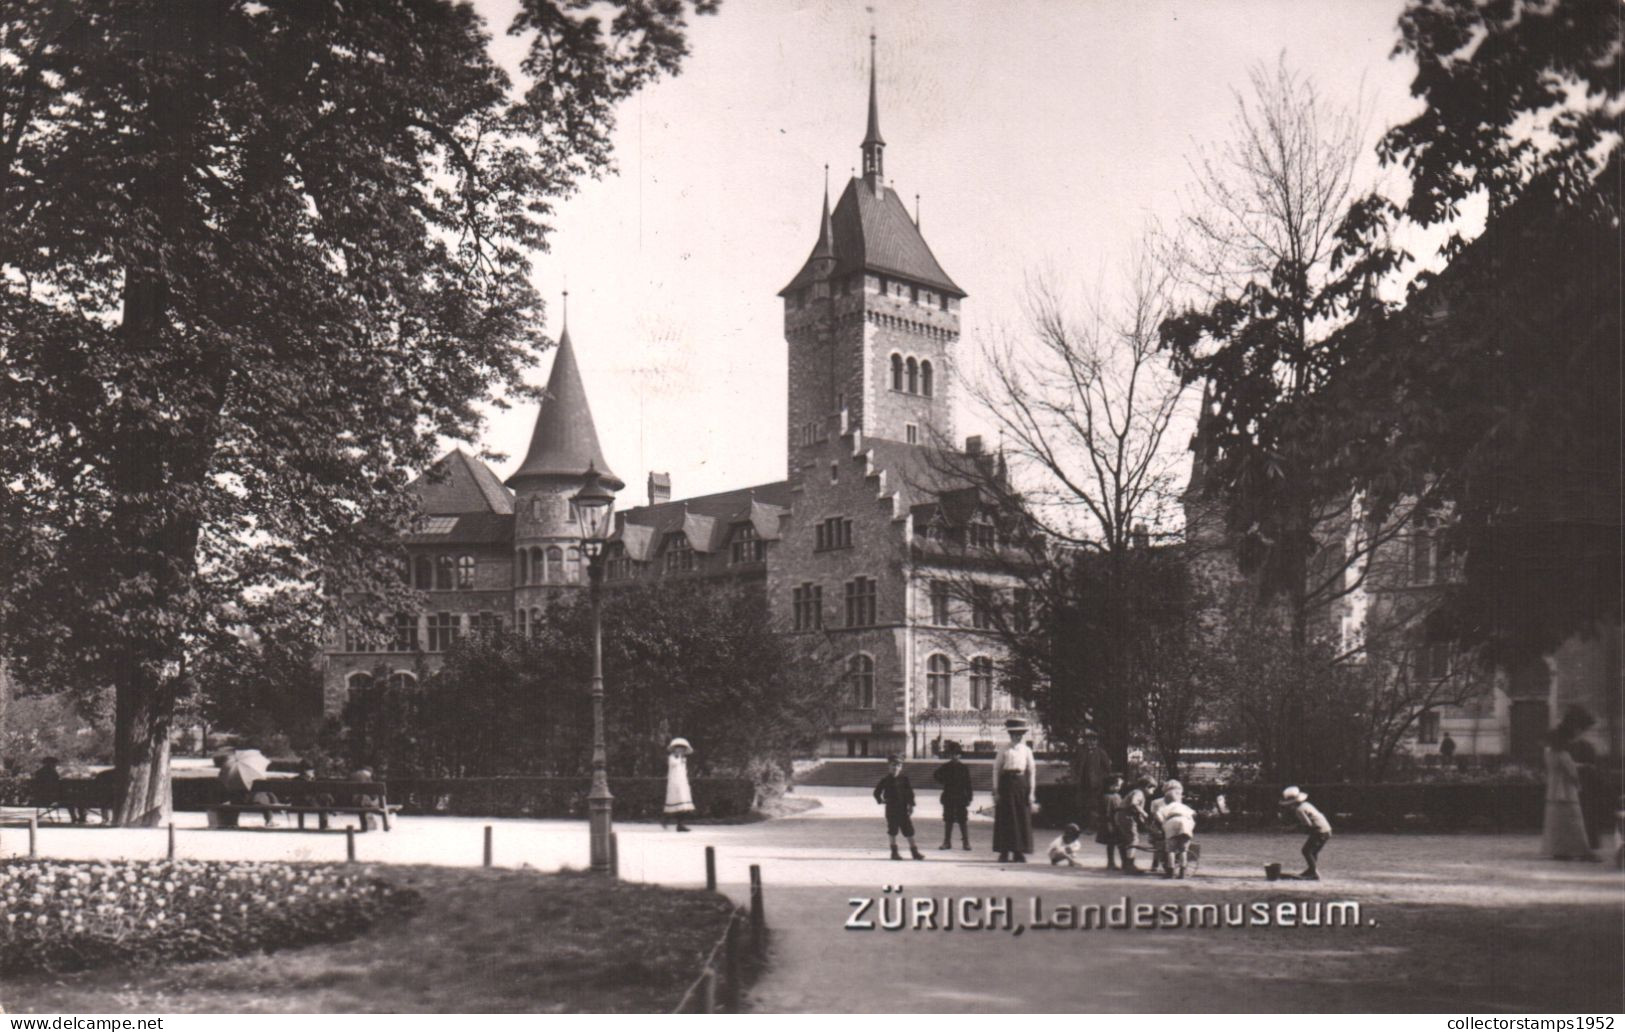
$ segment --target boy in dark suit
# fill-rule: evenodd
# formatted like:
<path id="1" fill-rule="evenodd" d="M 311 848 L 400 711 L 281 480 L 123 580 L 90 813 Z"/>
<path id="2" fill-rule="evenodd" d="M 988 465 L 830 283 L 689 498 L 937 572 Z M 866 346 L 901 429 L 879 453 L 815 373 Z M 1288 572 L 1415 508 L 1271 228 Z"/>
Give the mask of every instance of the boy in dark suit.
<path id="1" fill-rule="evenodd" d="M 949 759 L 934 771 L 934 780 L 942 786 L 941 801 L 943 809 L 944 839 L 940 849 L 947 850 L 952 848 L 952 834 L 956 823 L 960 830 L 963 849 L 969 851 L 971 847 L 968 838 L 968 810 L 974 794 L 969 770 L 959 758 L 961 749 L 957 742 L 949 742 L 945 750 Z"/>
<path id="2" fill-rule="evenodd" d="M 918 849 L 914 839 L 915 831 L 911 817 L 915 803 L 914 790 L 904 771 L 901 757 L 894 755 L 889 757 L 889 772 L 877 785 L 873 793 L 876 802 L 884 805 L 891 848 L 891 860 L 902 860 L 897 843 L 897 836 L 901 832 L 908 842 L 914 860 L 925 860 L 924 856 Z"/>

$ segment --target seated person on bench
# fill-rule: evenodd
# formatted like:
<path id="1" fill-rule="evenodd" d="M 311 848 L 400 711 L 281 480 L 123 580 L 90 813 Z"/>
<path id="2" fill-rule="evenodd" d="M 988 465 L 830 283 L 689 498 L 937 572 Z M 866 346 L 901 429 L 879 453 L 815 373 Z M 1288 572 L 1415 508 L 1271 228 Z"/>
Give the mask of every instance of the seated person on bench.
<path id="1" fill-rule="evenodd" d="M 84 824 L 87 820 L 87 808 L 64 800 L 63 778 L 59 769 L 59 760 L 53 756 L 44 758 L 39 769 L 31 776 L 30 785 L 31 799 L 37 807 L 66 810 L 75 824 Z"/>

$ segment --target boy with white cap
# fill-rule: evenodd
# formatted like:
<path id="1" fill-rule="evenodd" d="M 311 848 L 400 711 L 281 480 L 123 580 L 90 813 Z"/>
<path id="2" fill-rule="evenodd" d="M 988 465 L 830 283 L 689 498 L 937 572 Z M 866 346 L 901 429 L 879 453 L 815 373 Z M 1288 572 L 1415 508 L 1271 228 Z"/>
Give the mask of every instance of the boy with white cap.
<path id="1" fill-rule="evenodd" d="M 1295 786 L 1284 789 L 1280 805 L 1285 815 L 1293 818 L 1299 826 L 1307 831 L 1308 836 L 1302 848 L 1302 854 L 1306 862 L 1306 870 L 1297 877 L 1302 880 L 1319 880 L 1317 861 L 1320 852 L 1331 836 L 1332 829 L 1328 820 L 1316 807 L 1309 803 L 1308 796 Z"/>

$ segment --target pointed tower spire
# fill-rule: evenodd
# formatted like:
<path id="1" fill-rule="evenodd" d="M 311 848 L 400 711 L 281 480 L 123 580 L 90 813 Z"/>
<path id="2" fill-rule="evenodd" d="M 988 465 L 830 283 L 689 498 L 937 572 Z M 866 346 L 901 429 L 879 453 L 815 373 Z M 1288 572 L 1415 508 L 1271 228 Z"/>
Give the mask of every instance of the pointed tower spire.
<path id="1" fill-rule="evenodd" d="M 826 259 L 833 260 L 835 256 L 833 246 L 834 235 L 829 197 L 829 165 L 824 166 L 825 176 L 824 193 L 819 235 L 811 256 L 811 260 Z"/>
<path id="2" fill-rule="evenodd" d="M 611 472 L 602 452 L 566 321 L 561 331 L 553 365 L 525 460 L 507 480 L 509 486 L 516 487 L 526 479 L 538 477 L 569 477 L 579 480 L 590 464 L 596 468 L 602 481 L 618 490 L 625 484 Z"/>
<path id="3" fill-rule="evenodd" d="M 876 36 L 873 30 L 870 35 L 871 51 L 871 61 L 867 128 L 862 147 L 864 177 L 877 194 L 883 183 L 883 152 L 885 144 L 880 134 L 877 95 L 877 83 Z"/>

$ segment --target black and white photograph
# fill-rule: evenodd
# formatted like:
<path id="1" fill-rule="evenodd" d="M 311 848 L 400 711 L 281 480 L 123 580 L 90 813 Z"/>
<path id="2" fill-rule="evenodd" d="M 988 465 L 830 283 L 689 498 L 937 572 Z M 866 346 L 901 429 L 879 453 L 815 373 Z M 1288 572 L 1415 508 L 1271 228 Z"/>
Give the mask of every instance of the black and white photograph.
<path id="1" fill-rule="evenodd" d="M 13 1028 L 188 1030 L 216 1015 L 823 1014 L 1126 1014 L 1152 1022 L 1381 1014 L 1405 1028 L 1607 1032 L 1625 1015 L 1625 487 L 1622 420 L 1625 6 L 1599 0 L 0 0 L 0 1011 Z"/>

